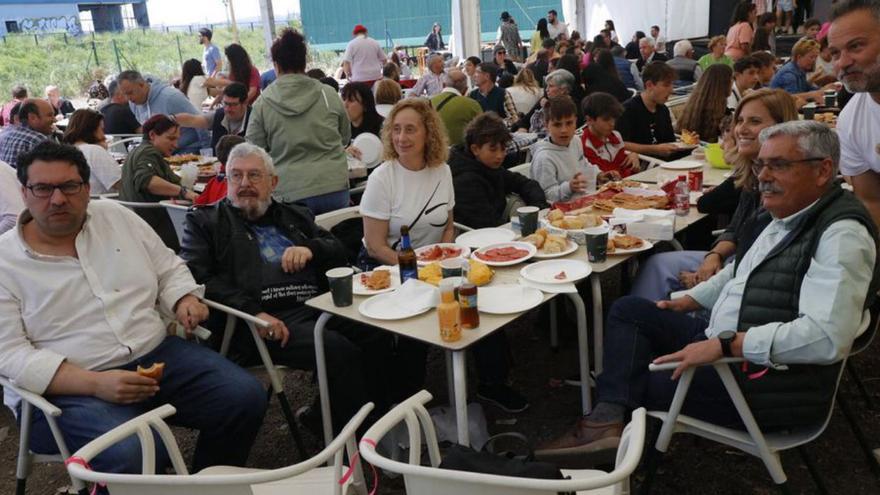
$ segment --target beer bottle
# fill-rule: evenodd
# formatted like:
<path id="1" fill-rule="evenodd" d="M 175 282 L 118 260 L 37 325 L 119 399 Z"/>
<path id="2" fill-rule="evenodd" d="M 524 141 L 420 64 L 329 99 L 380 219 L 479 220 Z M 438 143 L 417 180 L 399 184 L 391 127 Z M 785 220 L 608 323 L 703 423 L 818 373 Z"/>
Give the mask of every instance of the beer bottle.
<path id="1" fill-rule="evenodd" d="M 401 248 L 398 254 L 399 272 L 401 285 L 409 279 L 418 279 L 418 271 L 417 258 L 415 252 L 411 246 L 409 234 L 409 227 L 405 225 L 400 227 L 401 239 Z"/>

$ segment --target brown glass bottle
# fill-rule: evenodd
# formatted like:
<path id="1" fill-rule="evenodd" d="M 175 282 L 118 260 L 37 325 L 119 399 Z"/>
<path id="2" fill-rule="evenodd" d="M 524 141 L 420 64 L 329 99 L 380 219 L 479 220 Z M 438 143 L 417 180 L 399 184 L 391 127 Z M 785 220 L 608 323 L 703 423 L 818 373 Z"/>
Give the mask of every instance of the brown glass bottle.
<path id="1" fill-rule="evenodd" d="M 418 280 L 418 267 L 416 254 L 411 245 L 409 234 L 409 227 L 405 225 L 400 227 L 401 239 L 401 246 L 398 255 L 399 272 L 401 284 L 412 278 Z"/>
<path id="2" fill-rule="evenodd" d="M 469 282 L 464 282 L 459 289 L 459 301 L 461 309 L 461 327 L 464 329 L 474 329 L 479 327 L 479 318 L 477 294 L 477 286 Z"/>

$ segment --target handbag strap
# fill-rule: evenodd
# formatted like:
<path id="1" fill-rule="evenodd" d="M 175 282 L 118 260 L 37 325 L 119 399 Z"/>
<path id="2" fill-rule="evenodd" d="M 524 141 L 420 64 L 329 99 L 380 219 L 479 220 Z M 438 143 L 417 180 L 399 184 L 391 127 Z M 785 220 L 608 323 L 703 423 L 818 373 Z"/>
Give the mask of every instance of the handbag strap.
<path id="1" fill-rule="evenodd" d="M 530 441 L 526 436 L 518 432 L 504 432 L 491 436 L 484 445 L 482 451 L 498 455 L 502 455 L 503 453 L 496 452 L 494 446 L 496 442 L 502 439 L 513 439 L 518 441 L 527 448 L 527 454 L 524 460 L 529 461 L 534 460 L 534 451 Z"/>

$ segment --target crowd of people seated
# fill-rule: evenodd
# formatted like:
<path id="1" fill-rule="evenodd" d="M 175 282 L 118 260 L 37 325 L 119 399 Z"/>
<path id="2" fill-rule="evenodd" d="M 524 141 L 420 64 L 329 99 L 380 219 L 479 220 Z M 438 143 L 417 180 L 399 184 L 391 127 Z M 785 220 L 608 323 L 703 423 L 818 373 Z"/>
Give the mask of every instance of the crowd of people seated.
<path id="1" fill-rule="evenodd" d="M 198 33 L 204 56 L 184 62 L 178 88 L 129 69 L 117 75 L 100 110 L 73 109 L 52 86 L 38 99 L 16 86 L 0 117 L 0 249 L 0 373 L 22 388 L 44 395 L 64 411 L 59 421 L 71 450 L 165 401 L 178 408 L 173 421 L 200 431 L 193 465 L 244 464 L 266 410 L 266 395 L 259 382 L 241 368 L 261 361 L 249 331 L 236 332 L 228 359 L 215 352 L 217 337 L 201 346 L 166 329 L 175 321 L 187 336 L 199 324 L 221 329 L 223 324 L 201 301 L 208 298 L 268 321 L 259 331 L 275 363 L 298 369 L 315 370 L 314 327 L 320 313 L 304 303 L 328 290 L 325 270 L 350 264 L 364 270 L 397 263 L 403 225 L 414 247 L 455 240 L 455 222 L 475 229 L 506 225 L 517 206 L 546 206 L 595 193 L 602 184 L 643 172 L 643 156 L 671 160 L 686 156 L 675 134 L 688 130 L 721 147 L 733 175 L 698 199 L 698 211 L 731 218 L 710 248 L 660 253 L 644 258 L 629 295 L 612 302 L 604 343 L 605 369 L 597 376 L 598 405 L 567 434 L 540 447 L 535 455 L 563 463 L 584 454 L 617 446 L 628 411 L 643 406 L 667 408 L 675 387 L 668 375 L 648 373 L 648 363 L 682 361 L 673 378 L 686 367 L 732 356 L 747 358 L 741 384 L 761 427 L 770 429 L 814 422 L 878 287 L 877 224 L 880 219 L 880 158 L 874 147 L 880 135 L 880 3 L 852 0 L 839 4 L 828 24 L 808 22 L 787 63 L 776 59 L 774 22 L 760 22 L 753 2 L 738 3 L 728 33 L 708 40 L 709 53 L 697 60 L 690 40 L 667 41 L 657 25 L 622 47 L 612 20 L 588 42 L 551 12 L 538 21 L 527 58 L 513 18 L 505 11 L 490 62 L 473 55 L 448 68 L 439 23 L 430 29 L 426 70 L 404 98 L 401 85 L 405 54 L 386 54 L 359 24 L 343 56 L 344 84 L 309 65 L 308 46 L 301 32 L 285 28 L 271 45 L 272 72 L 261 75 L 241 45 L 227 45 L 225 63 L 206 28 Z M 332 320 L 324 339 L 334 429 L 340 428 L 367 401 L 377 404 L 371 420 L 424 386 L 428 346 L 339 318 Z M 477 397 L 510 413 L 529 408 L 529 392 L 509 384 L 513 365 L 503 329 L 471 346 L 477 370 Z M 364 156 L 353 138 L 373 133 L 382 141 L 381 163 L 370 171 L 359 205 L 361 220 L 356 257 L 341 239 L 316 224 L 315 216 L 352 205 L 348 161 Z M 738 427 L 738 417 L 716 375 L 697 372 L 686 414 Z M 220 161 L 219 172 L 200 194 L 185 186 L 166 160 L 177 153 L 198 153 L 207 147 Z M 798 109 L 841 85 L 854 95 L 842 110 L 837 131 L 820 122 L 799 119 Z M 171 199 L 192 202 L 181 237 L 163 208 L 133 210 L 93 196 L 116 192 L 125 202 L 152 203 Z M 94 468 L 111 472 L 139 472 L 141 452 L 133 439 L 94 459 Z M 508 171 L 512 143 L 527 134 L 534 140 L 528 174 Z M 108 133 L 142 135 L 120 167 L 104 141 Z M 46 419 L 36 415 L 30 444 L 35 452 L 51 452 L 54 447 Z M 160 384 L 133 371 L 138 365 L 159 360 L 188 366 L 169 365 Z M 297 417 L 313 431 L 321 432 L 319 405 L 310 404 Z M 682 111 L 675 117 L 667 105 L 677 86 L 691 86 Z M 56 135 L 56 115 L 69 118 L 64 134 Z M 839 171 L 852 183 L 854 194 L 840 188 Z M 17 411 L 18 399 L 7 392 L 5 402 Z M 802 402 L 795 410 L 784 402 L 794 395 Z"/>

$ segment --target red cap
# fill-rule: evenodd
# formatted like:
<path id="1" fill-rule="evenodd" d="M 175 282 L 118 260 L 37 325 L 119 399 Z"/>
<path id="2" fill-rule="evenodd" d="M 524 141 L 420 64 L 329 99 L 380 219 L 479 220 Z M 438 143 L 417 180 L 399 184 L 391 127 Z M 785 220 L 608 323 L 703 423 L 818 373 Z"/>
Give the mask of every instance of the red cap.
<path id="1" fill-rule="evenodd" d="M 368 29 L 364 26 L 360 24 L 359 24 L 354 27 L 353 31 L 353 35 L 356 35 L 360 33 L 366 33 Z"/>

